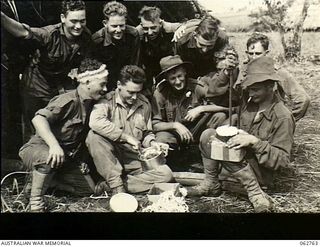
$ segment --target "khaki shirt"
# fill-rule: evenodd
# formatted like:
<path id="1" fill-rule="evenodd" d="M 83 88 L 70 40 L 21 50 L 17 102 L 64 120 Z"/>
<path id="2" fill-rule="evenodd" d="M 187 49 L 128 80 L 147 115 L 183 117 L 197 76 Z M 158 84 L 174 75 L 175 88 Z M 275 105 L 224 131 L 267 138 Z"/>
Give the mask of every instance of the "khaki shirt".
<path id="1" fill-rule="evenodd" d="M 52 132 L 61 146 L 70 150 L 77 147 L 84 139 L 88 130 L 87 125 L 88 125 L 89 115 L 92 107 L 93 101 L 89 99 L 82 99 L 79 95 L 77 90 L 74 90 L 67 93 L 54 97 L 45 108 L 38 110 L 35 115 L 40 115 L 46 118 L 49 123 Z M 40 136 L 36 135 L 32 138 L 36 142 L 37 139 L 42 139 Z"/>
<path id="2" fill-rule="evenodd" d="M 118 141 L 122 133 L 130 135 L 141 141 L 143 146 L 149 146 L 150 141 L 156 139 L 152 132 L 151 115 L 151 107 L 149 102 L 143 95 L 139 94 L 137 99 L 130 109 L 127 108 L 122 101 L 119 95 L 118 88 L 116 90 L 107 94 L 105 98 L 99 101 L 94 107 L 91 113 L 90 118 L 89 125 L 92 130 L 102 136 L 112 141 Z"/>
<path id="3" fill-rule="evenodd" d="M 256 172 L 258 177 L 266 184 L 271 182 L 273 170 L 277 170 L 280 166 L 287 167 L 290 163 L 290 155 L 294 139 L 293 139 L 295 127 L 295 123 L 292 115 L 282 101 L 275 99 L 273 104 L 264 111 L 260 113 L 260 116 L 255 119 L 258 109 L 256 104 L 249 103 L 242 112 L 240 119 L 240 128 L 260 139 L 258 143 L 249 148 L 247 154 L 246 158 Z"/>
<path id="4" fill-rule="evenodd" d="M 159 122 L 182 122 L 186 115 L 189 110 L 197 106 L 202 105 L 205 100 L 206 96 L 207 87 L 193 79 L 188 79 L 186 88 L 182 94 L 175 94 L 172 88 L 167 81 L 163 82 L 155 91 L 153 96 L 152 105 L 153 115 L 153 119 L 152 123 L 155 124 Z"/>

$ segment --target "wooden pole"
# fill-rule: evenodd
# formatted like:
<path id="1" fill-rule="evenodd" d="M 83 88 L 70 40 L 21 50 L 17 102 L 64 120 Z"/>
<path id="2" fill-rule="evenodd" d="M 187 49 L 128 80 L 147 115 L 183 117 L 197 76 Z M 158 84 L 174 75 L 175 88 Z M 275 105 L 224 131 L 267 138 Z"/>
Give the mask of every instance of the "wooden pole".
<path id="1" fill-rule="evenodd" d="M 230 80 L 229 78 L 229 126 L 232 126 L 232 94 L 233 78 L 233 71 L 231 68 L 229 71 L 230 74 L 229 75 Z"/>

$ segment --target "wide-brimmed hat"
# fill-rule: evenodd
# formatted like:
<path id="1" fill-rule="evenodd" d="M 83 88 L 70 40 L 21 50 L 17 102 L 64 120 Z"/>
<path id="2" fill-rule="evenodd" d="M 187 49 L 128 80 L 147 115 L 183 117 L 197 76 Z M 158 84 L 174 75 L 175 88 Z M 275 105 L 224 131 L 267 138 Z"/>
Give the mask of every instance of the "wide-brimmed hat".
<path id="1" fill-rule="evenodd" d="M 242 81 L 242 86 L 244 89 L 256 83 L 261 82 L 268 80 L 279 81 L 280 79 L 275 69 L 274 62 L 274 61 L 271 57 L 263 56 L 250 61 L 247 65 L 246 78 Z"/>
<path id="2" fill-rule="evenodd" d="M 160 61 L 160 66 L 162 71 L 156 76 L 156 80 L 162 79 L 165 74 L 169 71 L 177 67 L 182 66 L 182 65 L 187 67 L 187 71 L 190 67 L 191 69 L 191 63 L 186 61 L 182 61 L 181 57 L 178 55 L 172 55 L 174 56 L 169 56 L 163 57 Z"/>

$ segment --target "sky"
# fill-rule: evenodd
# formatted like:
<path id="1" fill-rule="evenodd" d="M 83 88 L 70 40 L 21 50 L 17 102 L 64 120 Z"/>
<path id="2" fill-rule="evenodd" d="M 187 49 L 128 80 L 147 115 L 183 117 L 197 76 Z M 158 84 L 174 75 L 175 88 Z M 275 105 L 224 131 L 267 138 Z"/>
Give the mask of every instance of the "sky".
<path id="1" fill-rule="evenodd" d="M 237 10 L 245 7 L 249 10 L 251 9 L 255 9 L 262 4 L 262 0 L 198 0 L 200 4 L 207 8 L 207 9 L 212 10 L 212 13 L 218 15 L 227 15 Z"/>

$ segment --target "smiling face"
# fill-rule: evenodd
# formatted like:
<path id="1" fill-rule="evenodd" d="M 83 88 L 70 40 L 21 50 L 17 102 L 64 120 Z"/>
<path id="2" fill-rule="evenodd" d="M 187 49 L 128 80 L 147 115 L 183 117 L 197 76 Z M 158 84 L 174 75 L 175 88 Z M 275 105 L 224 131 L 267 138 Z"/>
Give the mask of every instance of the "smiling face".
<path id="1" fill-rule="evenodd" d="M 125 16 L 115 15 L 111 15 L 108 20 L 104 20 L 103 23 L 107 31 L 114 40 L 121 40 L 124 34 L 124 33 L 126 26 L 126 20 Z"/>
<path id="2" fill-rule="evenodd" d="M 107 87 L 106 87 L 108 79 L 108 78 L 106 75 L 105 77 L 92 80 L 92 81 L 87 82 L 87 88 L 91 99 L 98 100 L 101 98 L 105 95 L 107 91 Z"/>
<path id="3" fill-rule="evenodd" d="M 256 42 L 258 43 L 251 44 L 248 48 L 246 52 L 247 56 L 250 61 L 259 57 L 264 56 L 270 51 L 266 50 L 265 50 L 260 42 Z"/>
<path id="4" fill-rule="evenodd" d="M 168 72 L 167 73 L 166 77 L 169 83 L 175 90 L 180 91 L 184 89 L 186 85 L 186 70 L 184 67 L 180 66 Z"/>
<path id="5" fill-rule="evenodd" d="M 140 84 L 134 83 L 133 81 L 129 80 L 123 84 L 118 81 L 117 85 L 118 91 L 119 89 L 119 94 L 122 101 L 125 105 L 130 107 L 131 106 L 136 102 L 138 96 L 138 92 L 139 94 L 143 88 L 143 84 L 142 83 Z"/>
<path id="6" fill-rule="evenodd" d="M 64 30 L 65 34 L 68 39 L 73 39 L 79 37 L 82 33 L 86 25 L 86 11 L 84 10 L 78 10 L 74 11 L 68 11 L 66 15 L 62 14 L 61 15 L 61 22 L 63 25 Z"/>
<path id="7" fill-rule="evenodd" d="M 160 32 L 162 24 L 160 18 L 157 18 L 154 22 L 146 20 L 142 17 L 141 20 L 141 25 L 143 29 L 144 35 L 145 35 L 151 40 L 153 40 L 157 38 Z"/>

